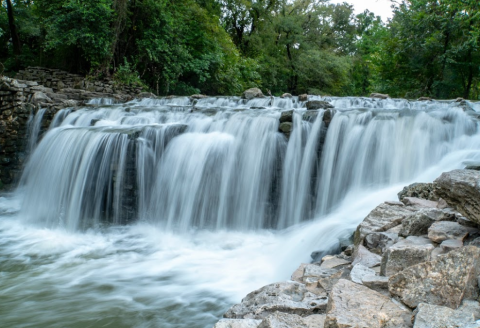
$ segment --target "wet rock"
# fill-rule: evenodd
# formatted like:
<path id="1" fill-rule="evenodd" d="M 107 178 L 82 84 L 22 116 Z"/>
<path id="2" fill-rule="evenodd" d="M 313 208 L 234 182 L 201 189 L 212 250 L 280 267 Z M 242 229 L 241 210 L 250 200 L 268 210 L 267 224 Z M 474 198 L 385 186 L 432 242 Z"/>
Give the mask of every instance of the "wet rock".
<path id="1" fill-rule="evenodd" d="M 375 271 L 367 267 L 360 264 L 356 264 L 352 269 L 350 273 L 350 277 L 351 281 L 356 282 L 354 283 L 362 284 L 362 278 L 366 276 L 371 275 L 375 276 Z"/>
<path id="2" fill-rule="evenodd" d="M 307 110 L 312 110 L 325 109 L 334 108 L 334 106 L 329 103 L 330 102 L 316 100 L 312 100 L 307 102 L 306 105 Z"/>
<path id="3" fill-rule="evenodd" d="M 431 260 L 431 254 L 435 247 L 434 247 L 429 239 L 422 237 L 409 237 L 388 248 L 382 256 L 381 271 L 381 276 L 390 276 L 399 272 L 410 266 L 427 261 Z"/>
<path id="4" fill-rule="evenodd" d="M 402 221 L 401 228 L 399 235 L 404 237 L 411 236 L 419 236 L 428 234 L 428 230 L 432 224 L 438 221 L 452 221 L 456 219 L 455 213 L 447 211 L 443 211 L 439 209 L 422 209 L 406 218 Z"/>
<path id="5" fill-rule="evenodd" d="M 467 246 L 452 251 L 445 255 L 438 256 L 436 260 L 426 262 L 409 267 L 402 271 L 390 277 L 389 282 L 389 290 L 391 294 L 399 297 L 403 303 L 412 308 L 416 307 L 421 303 L 427 303 L 436 305 L 447 306 L 454 309 L 458 308 L 464 299 L 476 299 L 478 296 L 478 290 L 477 277 L 480 273 L 480 249 L 474 246 Z"/>
<path id="6" fill-rule="evenodd" d="M 367 234 L 375 232 L 383 232 L 392 228 L 400 224 L 405 218 L 413 213 L 417 209 L 408 207 L 401 203 L 397 202 L 387 202 L 378 206 L 372 211 L 367 216 L 358 227 L 354 235 L 354 244 L 359 245 Z"/>
<path id="7" fill-rule="evenodd" d="M 349 245 L 349 247 L 348 245 L 344 251 L 344 254 L 347 256 L 352 256 L 354 252 L 355 248 L 355 246 L 353 245 Z"/>
<path id="8" fill-rule="evenodd" d="M 480 224 L 480 171 L 472 170 L 456 170 L 444 173 L 434 181 L 436 186 L 435 192 L 438 196 L 444 199 L 449 205 L 475 223 Z"/>
<path id="9" fill-rule="evenodd" d="M 432 101 L 432 98 L 428 97 L 421 97 L 416 100 L 420 101 Z"/>
<path id="10" fill-rule="evenodd" d="M 435 201 L 431 201 L 414 197 L 404 197 L 402 201 L 405 205 L 409 206 L 413 206 L 427 208 L 437 208 L 438 204 L 439 203 Z"/>
<path id="11" fill-rule="evenodd" d="M 308 99 L 308 95 L 306 94 L 302 94 L 298 96 L 298 100 L 301 101 L 307 101 Z"/>
<path id="12" fill-rule="evenodd" d="M 388 296 L 388 277 L 373 275 L 367 275 L 362 277 L 362 284 L 371 289 L 381 293 L 383 294 L 387 294 Z"/>
<path id="13" fill-rule="evenodd" d="M 325 311 L 327 301 L 326 297 L 316 295 L 308 291 L 305 285 L 295 282 L 279 282 L 281 283 L 270 284 L 250 293 L 244 298 L 240 304 L 235 305 L 226 312 L 224 317 L 234 319 L 263 319 L 276 311 L 304 316 L 320 313 Z"/>
<path id="14" fill-rule="evenodd" d="M 284 122 L 279 125 L 279 130 L 289 136 L 293 128 L 293 124 L 290 122 Z"/>
<path id="15" fill-rule="evenodd" d="M 208 96 L 201 94 L 193 94 L 195 95 L 191 95 L 190 98 L 190 99 L 194 100 L 198 100 L 201 99 L 208 98 Z"/>
<path id="16" fill-rule="evenodd" d="M 137 95 L 136 94 L 136 98 L 142 99 L 145 98 L 156 98 L 155 94 L 154 94 L 150 92 L 142 92 Z M 175 98 L 177 96 L 168 96 L 167 99 Z"/>
<path id="17" fill-rule="evenodd" d="M 221 319 L 215 324 L 213 328 L 257 328 L 260 323 L 262 322 L 261 320 L 245 319 Z"/>
<path id="18" fill-rule="evenodd" d="M 414 313 L 415 319 L 414 328 L 450 327 L 467 328 L 476 328 L 480 327 L 480 323 L 475 322 L 480 319 L 480 304 L 476 301 L 465 301 L 459 309 L 455 310 L 447 307 L 422 303 L 418 305 L 418 306 Z"/>
<path id="19" fill-rule="evenodd" d="M 334 287 L 330 295 L 328 303 L 325 325 L 326 328 L 347 328 L 351 327 L 388 328 L 412 327 L 410 311 L 396 304 L 389 298 L 364 286 L 342 279 Z"/>
<path id="20" fill-rule="evenodd" d="M 354 266 L 358 264 L 360 264 L 369 268 L 379 265 L 380 265 L 381 261 L 381 256 L 378 255 L 371 252 L 363 246 L 359 245 L 356 249 L 355 259 L 354 260 L 352 264 Z"/>
<path id="21" fill-rule="evenodd" d="M 324 122 L 326 127 L 328 128 L 332 120 L 334 115 L 335 115 L 335 110 L 331 109 L 326 109 L 323 116 L 323 122 Z"/>
<path id="22" fill-rule="evenodd" d="M 433 242 L 440 243 L 446 240 L 450 239 L 454 239 L 462 241 L 471 233 L 477 233 L 478 229 L 463 226 L 456 222 L 442 221 L 433 223 L 428 230 L 428 236 Z"/>
<path id="23" fill-rule="evenodd" d="M 264 96 L 263 92 L 258 88 L 251 88 L 243 92 L 242 97 L 244 99 L 251 100 L 249 99 L 259 98 L 263 98 Z"/>
<path id="24" fill-rule="evenodd" d="M 290 98 L 293 96 L 289 93 L 285 93 L 281 95 L 281 98 Z"/>
<path id="25" fill-rule="evenodd" d="M 376 233 L 371 233 L 365 236 L 364 242 L 364 246 L 371 252 L 379 255 L 383 254 L 388 247 L 394 245 L 398 240 L 399 235 L 395 233 L 383 232 L 374 232 Z"/>
<path id="26" fill-rule="evenodd" d="M 259 328 L 287 328 L 285 327 L 294 328 L 309 328 L 304 321 L 300 316 L 293 314 L 288 314 L 280 312 L 276 312 L 271 314 L 262 321 L 258 327 Z"/>
<path id="27" fill-rule="evenodd" d="M 375 93 L 371 93 L 370 97 L 373 98 L 383 99 L 387 99 L 391 97 L 387 94 Z"/>
<path id="28" fill-rule="evenodd" d="M 293 122 L 293 110 L 289 110 L 287 111 L 283 111 L 281 114 L 280 119 L 280 123 L 289 122 Z"/>
<path id="29" fill-rule="evenodd" d="M 435 188 L 433 183 L 415 183 L 408 186 L 404 187 L 402 191 L 398 193 L 398 197 L 401 202 L 405 197 L 414 197 L 428 200 L 437 201 L 438 197 L 434 193 Z"/>

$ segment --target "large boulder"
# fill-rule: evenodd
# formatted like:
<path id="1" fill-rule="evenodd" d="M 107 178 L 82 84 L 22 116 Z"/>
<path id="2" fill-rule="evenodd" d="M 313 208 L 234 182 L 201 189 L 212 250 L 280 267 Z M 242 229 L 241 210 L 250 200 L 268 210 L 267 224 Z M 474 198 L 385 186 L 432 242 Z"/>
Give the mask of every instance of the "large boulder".
<path id="1" fill-rule="evenodd" d="M 247 319 L 221 319 L 215 324 L 213 328 L 257 328 L 260 323 L 262 322 L 261 320 Z"/>
<path id="2" fill-rule="evenodd" d="M 459 309 L 455 310 L 447 307 L 421 303 L 414 312 L 415 316 L 414 328 L 450 327 L 461 328 L 478 328 L 480 325 L 476 321 L 480 319 L 480 304 L 476 301 L 465 301 Z"/>
<path id="3" fill-rule="evenodd" d="M 440 177 L 435 180 L 435 193 L 444 200 L 452 207 L 472 221 L 480 225 L 480 171 L 474 170 L 455 170 L 449 172 L 443 173 Z"/>
<path id="4" fill-rule="evenodd" d="M 356 327 L 383 328 L 391 328 L 412 327 L 410 311 L 396 304 L 389 298 L 364 286 L 342 279 L 334 287 L 330 295 L 328 303 L 325 328 L 352 328 Z"/>
<path id="5" fill-rule="evenodd" d="M 293 122 L 293 110 L 287 110 L 289 111 L 284 111 L 282 112 L 279 120 L 280 120 L 280 123 L 289 122 Z"/>
<path id="6" fill-rule="evenodd" d="M 411 236 L 419 236 L 428 234 L 428 230 L 432 224 L 438 221 L 452 221 L 456 219 L 454 212 L 432 208 L 425 208 L 427 209 L 422 209 L 406 218 L 402 222 L 402 228 L 399 233 L 399 235 L 404 237 Z"/>
<path id="7" fill-rule="evenodd" d="M 478 229 L 464 226 L 456 222 L 442 221 L 433 223 L 428 229 L 428 236 L 432 241 L 436 243 L 440 243 L 446 240 L 453 239 L 462 241 L 470 234 L 474 234 L 478 233 Z"/>
<path id="8" fill-rule="evenodd" d="M 264 319 L 257 328 L 283 328 L 287 327 L 292 328 L 309 328 L 304 321 L 300 316 L 293 314 L 288 314 L 280 312 L 276 312 L 271 314 Z"/>
<path id="9" fill-rule="evenodd" d="M 438 201 L 438 197 L 434 194 L 435 188 L 434 183 L 415 183 L 408 186 L 404 187 L 402 191 L 398 193 L 398 197 L 401 202 L 405 197 L 414 197 L 434 201 Z"/>
<path id="10" fill-rule="evenodd" d="M 280 98 L 292 98 L 292 95 L 289 93 L 286 93 L 282 94 Z"/>
<path id="11" fill-rule="evenodd" d="M 308 99 L 308 94 L 302 94 L 298 96 L 298 100 L 301 101 L 307 101 Z"/>
<path id="12" fill-rule="evenodd" d="M 473 246 L 467 246 L 460 249 L 452 251 L 445 255 L 438 256 L 435 260 L 426 262 L 409 267 L 402 271 L 390 277 L 389 282 L 389 290 L 391 294 L 399 297 L 403 303 L 412 308 L 416 307 L 421 303 L 427 303 L 436 305 L 447 306 L 454 309 L 458 308 L 464 299 L 474 299 L 478 297 L 478 288 L 477 277 L 480 273 L 480 248 Z"/>
<path id="13" fill-rule="evenodd" d="M 354 243 L 356 246 L 361 243 L 367 234 L 375 232 L 384 232 L 400 224 L 408 216 L 415 212 L 417 208 L 408 207 L 399 202 L 386 202 L 374 208 L 367 216 L 358 227 L 354 235 Z"/>
<path id="14" fill-rule="evenodd" d="M 257 98 L 261 98 L 265 97 L 262 91 L 258 88 L 251 88 L 243 92 L 242 97 L 244 99 L 250 100 L 251 99 Z"/>
<path id="15" fill-rule="evenodd" d="M 386 276 L 390 276 L 399 272 L 410 266 L 427 261 L 431 260 L 431 254 L 435 247 L 434 247 L 432 243 L 428 238 L 420 237 L 409 237 L 388 248 L 382 256 L 381 275 Z"/>
<path id="16" fill-rule="evenodd" d="M 311 110 L 326 109 L 334 108 L 334 106 L 329 103 L 330 102 L 316 100 L 312 100 L 307 102 L 306 105 L 307 110 Z"/>
<path id="17" fill-rule="evenodd" d="M 296 314 L 302 316 L 306 316 L 319 313 L 324 313 L 326 307 L 327 301 L 326 297 L 317 295 L 310 292 L 303 283 L 292 282 L 279 282 L 281 283 L 270 284 L 250 293 L 244 298 L 240 304 L 237 304 L 230 308 L 224 315 L 225 318 L 238 319 L 263 319 L 269 315 L 277 311 L 292 314 Z"/>

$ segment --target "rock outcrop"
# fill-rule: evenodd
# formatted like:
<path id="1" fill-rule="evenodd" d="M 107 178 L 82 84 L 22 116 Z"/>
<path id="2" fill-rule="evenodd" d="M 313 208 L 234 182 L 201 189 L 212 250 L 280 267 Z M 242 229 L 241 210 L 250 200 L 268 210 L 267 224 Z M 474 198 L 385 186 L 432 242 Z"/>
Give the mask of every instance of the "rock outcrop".
<path id="1" fill-rule="evenodd" d="M 307 101 L 306 106 L 307 110 L 311 110 L 326 109 L 334 108 L 334 106 L 328 102 L 327 101 L 311 100 L 312 101 Z"/>
<path id="2" fill-rule="evenodd" d="M 435 193 L 440 197 L 446 201 L 448 205 L 452 207 L 459 212 L 475 223 L 480 224 L 480 202 L 478 201 L 480 198 L 480 171 L 474 170 L 454 170 L 454 171 L 443 173 L 439 178 L 435 180 Z"/>
<path id="3" fill-rule="evenodd" d="M 292 276 L 294 281 L 270 285 L 250 294 L 239 304 L 230 309 L 224 316 L 231 318 L 262 319 L 257 327 L 326 327 L 330 328 L 385 327 L 414 327 L 418 328 L 461 327 L 480 327 L 479 281 L 480 277 L 480 227 L 475 219 L 477 202 L 473 196 L 477 189 L 473 182 L 472 173 L 452 171 L 441 176 L 457 177 L 449 180 L 451 184 L 417 184 L 405 188 L 398 196 L 403 202 L 388 201 L 380 205 L 367 215 L 355 232 L 354 243 L 345 248 L 341 254 L 323 256 L 321 262 L 301 264 Z M 470 197 L 467 202 L 455 198 L 464 194 Z M 460 179 L 462 191 L 454 189 Z M 437 198 L 439 189 L 442 199 Z"/>
<path id="4" fill-rule="evenodd" d="M 242 98 L 248 100 L 250 100 L 256 98 L 263 98 L 265 97 L 262 91 L 258 88 L 252 88 L 245 90 L 242 94 Z"/>

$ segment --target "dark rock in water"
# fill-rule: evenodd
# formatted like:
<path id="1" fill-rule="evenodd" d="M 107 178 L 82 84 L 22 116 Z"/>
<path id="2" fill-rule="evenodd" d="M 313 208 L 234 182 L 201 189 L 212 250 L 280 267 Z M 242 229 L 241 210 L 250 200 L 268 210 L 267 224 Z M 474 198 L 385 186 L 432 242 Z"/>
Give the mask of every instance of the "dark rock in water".
<path id="1" fill-rule="evenodd" d="M 301 101 L 307 101 L 308 99 L 308 95 L 306 94 L 302 94 L 298 96 L 298 100 Z"/>
<path id="2" fill-rule="evenodd" d="M 293 96 L 289 93 L 285 93 L 281 95 L 281 98 L 290 98 Z"/>
<path id="3" fill-rule="evenodd" d="M 435 193 L 440 197 L 446 201 L 448 205 L 452 207 L 470 220 L 480 225 L 480 171 L 472 170 L 454 170 L 454 171 L 443 173 L 440 177 L 435 180 Z"/>
<path id="4" fill-rule="evenodd" d="M 308 121 L 313 123 L 316 119 L 318 115 L 318 110 L 308 110 L 310 111 L 306 111 L 302 116 L 302 120 Z"/>
<path id="5" fill-rule="evenodd" d="M 415 183 L 408 186 L 404 187 L 402 191 L 398 193 L 398 197 L 401 202 L 405 197 L 414 197 L 434 201 L 438 201 L 438 197 L 435 194 L 435 187 L 433 183 Z"/>
<path id="6" fill-rule="evenodd" d="M 281 113 L 280 122 L 281 123 L 288 122 L 292 122 L 293 120 L 293 110 L 289 110 Z"/>
<path id="7" fill-rule="evenodd" d="M 376 93 L 372 93 L 370 96 L 371 98 L 386 99 L 390 98 L 391 97 L 387 94 Z"/>
<path id="8" fill-rule="evenodd" d="M 389 290 L 391 294 L 399 297 L 403 303 L 412 308 L 416 307 L 421 303 L 427 303 L 435 305 L 447 306 L 454 309 L 458 308 L 464 299 L 476 299 L 478 296 L 478 285 L 477 278 L 480 273 L 480 248 L 473 246 L 468 246 L 452 251 L 445 255 L 439 256 L 435 260 L 422 263 L 409 267 L 402 271 L 390 277 L 389 282 Z"/>
<path id="9" fill-rule="evenodd" d="M 258 88 L 251 88 L 243 92 L 242 97 L 244 99 L 248 100 L 256 98 L 261 98 L 265 97 L 262 91 Z"/>
<path id="10" fill-rule="evenodd" d="M 266 109 L 266 107 L 261 107 L 263 106 L 258 107 L 256 106 L 252 106 L 251 109 Z"/>
<path id="11" fill-rule="evenodd" d="M 335 111 L 331 109 L 327 109 L 324 113 L 323 120 L 327 128 L 330 124 L 331 120 L 332 120 L 335 113 Z"/>
<path id="12" fill-rule="evenodd" d="M 432 98 L 428 97 L 421 97 L 416 100 L 420 101 L 432 101 Z"/>
<path id="13" fill-rule="evenodd" d="M 285 134 L 285 135 L 288 139 L 290 136 L 290 134 L 293 128 L 293 124 L 290 122 L 284 122 L 279 125 L 279 131 Z"/>
<path id="14" fill-rule="evenodd" d="M 314 101 L 308 101 L 306 104 L 306 106 L 307 110 L 311 110 L 324 109 L 334 108 L 335 107 L 328 102 L 324 101 L 312 100 Z"/>
<path id="15" fill-rule="evenodd" d="M 480 163 L 474 163 L 473 165 L 473 163 L 468 165 L 464 168 L 467 170 L 473 170 L 480 171 Z"/>

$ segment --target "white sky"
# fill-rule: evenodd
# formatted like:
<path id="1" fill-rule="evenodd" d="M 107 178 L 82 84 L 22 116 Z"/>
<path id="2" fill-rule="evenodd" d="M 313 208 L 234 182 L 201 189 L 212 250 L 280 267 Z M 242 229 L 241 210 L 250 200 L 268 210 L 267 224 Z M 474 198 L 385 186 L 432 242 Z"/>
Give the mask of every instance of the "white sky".
<path id="1" fill-rule="evenodd" d="M 355 14 L 363 13 L 366 8 L 377 16 L 381 16 L 383 21 L 386 22 L 388 18 L 392 17 L 391 0 L 331 0 L 330 3 L 341 3 L 346 2 L 354 6 Z"/>

